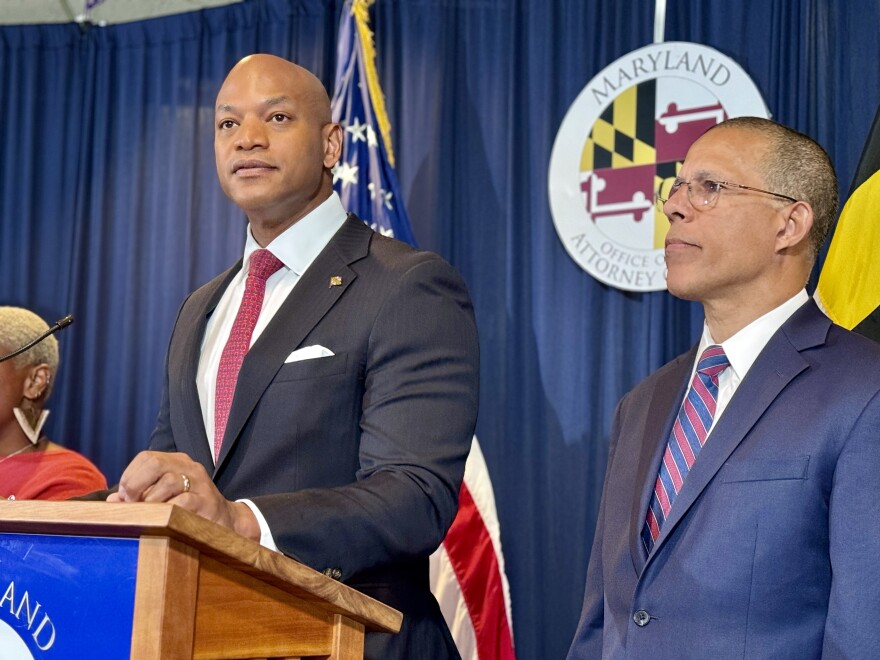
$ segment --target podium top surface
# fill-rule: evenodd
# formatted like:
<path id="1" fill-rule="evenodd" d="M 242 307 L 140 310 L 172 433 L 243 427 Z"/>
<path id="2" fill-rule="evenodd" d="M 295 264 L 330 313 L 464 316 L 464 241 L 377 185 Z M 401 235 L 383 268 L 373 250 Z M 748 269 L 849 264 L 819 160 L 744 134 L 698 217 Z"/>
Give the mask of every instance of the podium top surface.
<path id="1" fill-rule="evenodd" d="M 402 613 L 282 554 L 266 549 L 257 543 L 174 505 L 157 503 L 56 502 L 40 501 L 0 501 L 0 532 L 139 538 L 143 536 L 169 537 L 185 543 L 210 556 L 304 600 L 318 604 L 330 611 L 346 616 L 364 625 L 367 631 L 398 632 L 402 621 Z"/>

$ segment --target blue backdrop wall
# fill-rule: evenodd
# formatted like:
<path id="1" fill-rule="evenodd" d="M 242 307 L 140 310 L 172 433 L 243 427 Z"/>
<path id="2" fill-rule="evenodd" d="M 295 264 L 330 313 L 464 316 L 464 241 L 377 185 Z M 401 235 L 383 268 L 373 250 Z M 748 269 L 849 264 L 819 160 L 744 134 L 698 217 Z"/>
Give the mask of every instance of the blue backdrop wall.
<path id="1" fill-rule="evenodd" d="M 552 143 L 566 110 L 589 79 L 615 59 L 653 40 L 653 2 L 644 0 L 379 0 L 372 13 L 381 76 L 391 117 L 399 178 L 419 245 L 440 252 L 464 273 L 474 298 L 483 352 L 482 394 L 478 433 L 494 482 L 512 591 L 517 649 L 521 658 L 562 658 L 577 621 L 604 467 L 610 418 L 616 401 L 630 386 L 696 340 L 702 319 L 700 309 L 663 293 L 633 294 L 612 289 L 591 278 L 567 256 L 554 230 L 545 188 Z M 71 312 L 78 320 L 62 336 L 62 362 L 48 430 L 54 439 L 88 454 L 114 481 L 133 454 L 145 446 L 157 407 L 165 348 L 177 308 L 186 294 L 234 261 L 243 246 L 244 218 L 221 194 L 213 168 L 213 98 L 227 70 L 239 58 L 256 50 L 290 57 L 316 72 L 332 88 L 340 0 L 254 0 L 240 5 L 126 25 L 83 30 L 73 25 L 1 27 L 0 45 L 0 304 L 27 305 L 51 321 Z M 754 78 L 775 118 L 817 138 L 831 154 L 846 192 L 880 95 L 880 2 L 840 3 L 817 0 L 742 0 L 738 3 L 669 0 L 666 39 L 703 43 L 733 58 Z"/>

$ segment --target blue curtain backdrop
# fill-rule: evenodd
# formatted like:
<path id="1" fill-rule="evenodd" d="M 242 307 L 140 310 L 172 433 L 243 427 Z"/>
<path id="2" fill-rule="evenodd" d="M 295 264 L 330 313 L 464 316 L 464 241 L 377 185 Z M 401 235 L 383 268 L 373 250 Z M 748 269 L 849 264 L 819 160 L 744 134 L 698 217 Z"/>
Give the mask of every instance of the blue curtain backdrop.
<path id="1" fill-rule="evenodd" d="M 577 621 L 605 461 L 610 420 L 616 401 L 629 387 L 695 341 L 702 321 L 700 309 L 663 293 L 630 294 L 598 284 L 565 253 L 552 224 L 546 190 L 548 160 L 556 132 L 569 105 L 588 81 L 614 59 L 653 40 L 653 2 L 646 0 L 379 0 L 373 12 L 379 72 L 387 97 L 401 186 L 419 244 L 444 254 L 467 278 L 476 307 L 483 357 L 481 409 L 477 431 L 494 481 L 513 599 L 515 640 L 520 658 L 562 658 Z M 332 86 L 340 0 L 255 0 L 244 4 L 132 24 L 83 30 L 73 25 L 1 27 L 0 44 L 0 304 L 27 305 L 51 321 L 72 312 L 77 322 L 61 335 L 62 363 L 47 431 L 54 439 L 90 455 L 113 481 L 133 455 L 146 444 L 156 411 L 166 344 L 178 306 L 186 294 L 236 260 L 243 244 L 244 218 L 218 190 L 212 148 L 214 95 L 232 63 L 254 51 L 294 58 Z M 816 0 L 742 0 L 738 3 L 669 0 L 666 40 L 694 41 L 713 47 L 738 61 L 754 78 L 775 118 L 815 137 L 828 149 L 846 191 L 880 95 L 880 2 L 840 3 Z"/>

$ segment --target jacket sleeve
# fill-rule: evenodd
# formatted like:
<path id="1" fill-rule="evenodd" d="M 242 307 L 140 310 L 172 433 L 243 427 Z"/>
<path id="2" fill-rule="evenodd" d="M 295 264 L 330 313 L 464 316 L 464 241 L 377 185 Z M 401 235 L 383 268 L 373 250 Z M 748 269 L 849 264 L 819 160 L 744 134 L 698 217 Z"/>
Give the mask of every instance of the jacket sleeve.
<path id="1" fill-rule="evenodd" d="M 148 450 L 172 452 L 178 451 L 173 434 L 171 425 L 170 414 L 169 375 L 170 345 L 169 341 L 169 348 L 166 354 L 164 367 L 160 405 L 155 427 L 151 434 L 148 446 Z M 184 300 L 179 309 L 175 322 L 174 331 L 176 331 L 180 317 L 187 303 L 192 298 L 191 294 Z M 172 342 L 174 334 L 172 331 Z"/>
<path id="2" fill-rule="evenodd" d="M 877 506 L 880 499 L 880 393 L 876 393 L 848 432 L 834 472 L 829 508 L 829 547 L 832 579 L 822 658 L 854 658 L 874 656 L 880 646 L 880 628 L 864 620 L 864 612 L 880 612 L 880 534 L 877 523 Z"/>

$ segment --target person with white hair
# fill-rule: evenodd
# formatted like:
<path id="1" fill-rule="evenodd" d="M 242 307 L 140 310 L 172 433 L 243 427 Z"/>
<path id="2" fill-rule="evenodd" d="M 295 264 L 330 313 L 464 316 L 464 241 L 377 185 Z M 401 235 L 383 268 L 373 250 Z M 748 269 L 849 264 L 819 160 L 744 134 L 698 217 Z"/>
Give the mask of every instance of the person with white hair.
<path id="1" fill-rule="evenodd" d="M 0 498 L 60 500 L 80 496 L 107 486 L 105 478 L 94 464 L 80 454 L 52 442 L 41 433 L 49 412 L 45 407 L 59 363 L 58 341 L 52 335 L 21 354 L 0 364 Z M 5 355 L 24 345 L 49 329 L 46 322 L 28 309 L 6 306 L 0 308 L 0 354 Z"/>

